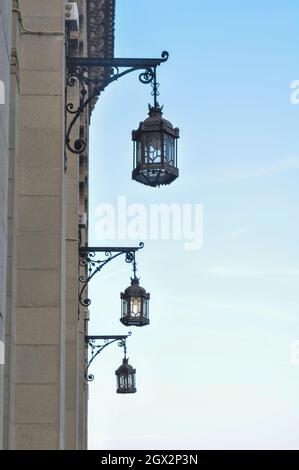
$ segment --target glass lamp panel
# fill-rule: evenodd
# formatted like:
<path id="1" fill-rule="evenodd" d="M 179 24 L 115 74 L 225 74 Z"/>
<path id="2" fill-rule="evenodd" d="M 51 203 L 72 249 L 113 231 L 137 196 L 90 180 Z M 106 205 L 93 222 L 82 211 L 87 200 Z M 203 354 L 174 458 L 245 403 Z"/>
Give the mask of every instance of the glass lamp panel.
<path id="1" fill-rule="evenodd" d="M 130 312 L 131 316 L 133 316 L 138 317 L 136 316 L 141 316 L 142 312 L 141 305 L 142 305 L 140 297 L 131 297 L 130 302 Z"/>
<path id="2" fill-rule="evenodd" d="M 128 377 L 126 374 L 123 378 L 124 382 L 124 389 L 128 389 Z"/>
<path id="3" fill-rule="evenodd" d="M 128 377 L 128 387 L 131 388 L 133 387 L 133 377 L 134 376 L 130 375 Z"/>
<path id="4" fill-rule="evenodd" d="M 148 299 L 144 299 L 144 314 L 145 318 L 148 318 L 148 308 L 149 306 Z"/>
<path id="5" fill-rule="evenodd" d="M 124 380 L 123 376 L 119 376 L 118 379 L 118 387 L 121 389 L 125 388 L 124 387 Z"/>
<path id="6" fill-rule="evenodd" d="M 127 310 L 128 304 L 127 306 L 127 301 L 125 298 L 122 302 L 122 316 L 127 316 L 128 312 L 127 313 L 128 308 Z"/>
<path id="7" fill-rule="evenodd" d="M 142 147 L 141 142 L 139 139 L 136 143 L 136 157 L 137 165 L 141 163 L 142 161 Z"/>
<path id="8" fill-rule="evenodd" d="M 166 161 L 167 162 L 171 165 L 174 166 L 174 154 L 175 148 L 174 143 L 174 139 L 172 136 L 165 134 L 164 137 L 164 157 Z"/>
<path id="9" fill-rule="evenodd" d="M 145 163 L 161 163 L 162 148 L 161 137 L 161 133 L 159 132 L 150 132 L 145 135 Z"/>

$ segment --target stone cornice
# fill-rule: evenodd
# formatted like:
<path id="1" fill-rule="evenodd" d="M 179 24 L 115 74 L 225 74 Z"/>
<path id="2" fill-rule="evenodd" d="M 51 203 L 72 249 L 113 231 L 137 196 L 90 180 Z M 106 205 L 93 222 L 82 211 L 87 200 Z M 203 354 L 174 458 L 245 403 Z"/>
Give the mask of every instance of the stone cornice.
<path id="1" fill-rule="evenodd" d="M 88 57 L 114 57 L 114 32 L 115 10 L 115 0 L 87 0 L 87 35 Z M 104 81 L 107 79 L 110 72 L 107 70 L 97 68 L 97 69 L 90 69 L 90 77 L 99 80 Z M 91 106 L 90 111 L 91 113 L 96 103 L 97 98 L 96 97 Z"/>

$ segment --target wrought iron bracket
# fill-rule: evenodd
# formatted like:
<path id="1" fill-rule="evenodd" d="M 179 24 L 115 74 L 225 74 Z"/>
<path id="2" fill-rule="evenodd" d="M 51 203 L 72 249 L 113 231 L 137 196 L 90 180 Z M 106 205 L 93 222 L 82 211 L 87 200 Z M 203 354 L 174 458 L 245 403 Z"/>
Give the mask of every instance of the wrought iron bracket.
<path id="1" fill-rule="evenodd" d="M 85 336 L 85 342 L 86 346 L 91 348 L 91 356 L 87 363 L 85 371 L 85 379 L 89 382 L 94 381 L 94 375 L 88 373 L 90 366 L 95 359 L 105 348 L 114 343 L 117 342 L 119 347 L 123 347 L 125 356 L 126 356 L 126 339 L 132 334 L 129 331 L 127 335 L 115 335 L 89 336 Z M 97 342 L 100 341 L 100 343 Z"/>
<path id="2" fill-rule="evenodd" d="M 77 57 L 67 57 L 66 61 L 67 65 L 67 77 L 66 82 L 67 86 L 71 87 L 78 83 L 80 91 L 79 105 L 76 109 L 71 101 L 66 100 L 66 114 L 70 114 L 73 116 L 67 128 L 65 139 L 66 148 L 73 154 L 82 154 L 86 148 L 87 144 L 85 139 L 80 137 L 71 142 L 71 133 L 74 126 L 77 121 L 86 108 L 109 84 L 130 73 L 139 70 L 144 70 L 139 76 L 139 81 L 144 84 L 151 84 L 153 88 L 152 94 L 156 105 L 158 92 L 158 84 L 156 78 L 156 70 L 159 65 L 168 60 L 169 54 L 167 51 L 163 51 L 160 58 L 99 58 Z M 89 70 L 96 67 L 108 69 L 108 78 L 102 80 L 89 77 Z M 124 68 L 126 70 L 119 70 Z"/>
<path id="3" fill-rule="evenodd" d="M 114 259 L 122 255 L 125 255 L 125 263 L 132 263 L 135 271 L 136 267 L 135 253 L 144 247 L 144 243 L 141 241 L 138 247 L 80 247 L 79 250 L 80 261 L 79 262 L 80 266 L 86 268 L 86 274 L 79 276 L 79 282 L 82 286 L 79 291 L 79 302 L 83 307 L 87 307 L 91 304 L 91 300 L 86 297 L 84 298 L 85 289 L 92 278 L 105 266 Z M 97 258 L 97 253 L 104 253 L 104 258 Z"/>

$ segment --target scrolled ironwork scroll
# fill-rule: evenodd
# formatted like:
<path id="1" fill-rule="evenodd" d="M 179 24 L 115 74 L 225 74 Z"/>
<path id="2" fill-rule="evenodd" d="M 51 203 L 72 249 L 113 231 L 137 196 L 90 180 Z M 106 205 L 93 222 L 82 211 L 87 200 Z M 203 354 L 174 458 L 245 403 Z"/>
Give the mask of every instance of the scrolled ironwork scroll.
<path id="1" fill-rule="evenodd" d="M 87 364 L 85 370 L 85 378 L 87 382 L 91 382 L 95 379 L 94 374 L 89 373 L 89 368 L 95 359 L 105 348 L 114 343 L 117 342 L 118 346 L 124 348 L 124 353 L 126 356 L 126 339 L 132 334 L 130 330 L 127 335 L 105 336 L 86 336 L 85 340 L 87 347 L 90 347 L 91 351 L 91 357 L 87 360 Z M 102 341 L 98 344 L 97 341 Z"/>
<path id="2" fill-rule="evenodd" d="M 77 106 L 70 101 L 66 100 L 65 110 L 66 116 L 70 115 L 71 119 L 67 126 L 65 138 L 65 143 L 66 147 L 71 153 L 79 155 L 85 151 L 87 146 L 87 142 L 85 138 L 79 137 L 71 141 L 71 134 L 74 127 L 80 116 L 93 100 L 111 83 L 132 72 L 139 70 L 144 70 L 139 76 L 139 81 L 144 84 L 152 84 L 154 92 L 157 93 L 156 71 L 157 66 L 168 60 L 169 54 L 167 51 L 163 51 L 160 59 L 117 59 L 113 58 L 109 59 L 93 58 L 67 58 L 67 76 L 66 81 L 67 89 L 78 84 L 79 88 L 79 105 Z M 89 77 L 89 67 L 110 68 L 108 79 L 99 80 Z M 120 68 L 127 68 L 121 72 Z"/>
<path id="3" fill-rule="evenodd" d="M 95 275 L 102 270 L 104 266 L 114 259 L 124 254 L 126 263 L 131 263 L 136 264 L 135 257 L 136 252 L 144 247 L 144 243 L 141 241 L 138 247 L 122 247 L 116 248 L 112 247 L 104 248 L 94 248 L 82 247 L 79 252 L 80 257 L 79 262 L 79 266 L 85 268 L 85 274 L 81 274 L 79 277 L 79 282 L 82 286 L 79 291 L 79 301 L 80 305 L 87 308 L 91 305 L 91 299 L 84 295 L 88 284 Z M 98 259 L 97 256 L 99 252 L 103 254 Z"/>

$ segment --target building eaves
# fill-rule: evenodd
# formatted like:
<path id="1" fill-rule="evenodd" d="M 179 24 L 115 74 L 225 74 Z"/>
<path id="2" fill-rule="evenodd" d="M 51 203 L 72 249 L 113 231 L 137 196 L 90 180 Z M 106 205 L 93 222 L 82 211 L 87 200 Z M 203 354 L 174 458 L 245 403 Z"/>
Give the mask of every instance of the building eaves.
<path id="1" fill-rule="evenodd" d="M 88 51 L 88 57 L 114 57 L 114 36 L 115 14 L 115 0 L 87 0 L 87 29 Z M 111 72 L 109 69 L 99 68 L 91 68 L 89 71 L 89 77 L 100 85 L 92 85 L 92 87 L 96 86 L 104 89 L 106 80 L 109 78 Z M 92 102 L 90 108 L 90 113 L 92 112 L 96 103 L 98 98 L 95 98 Z"/>

